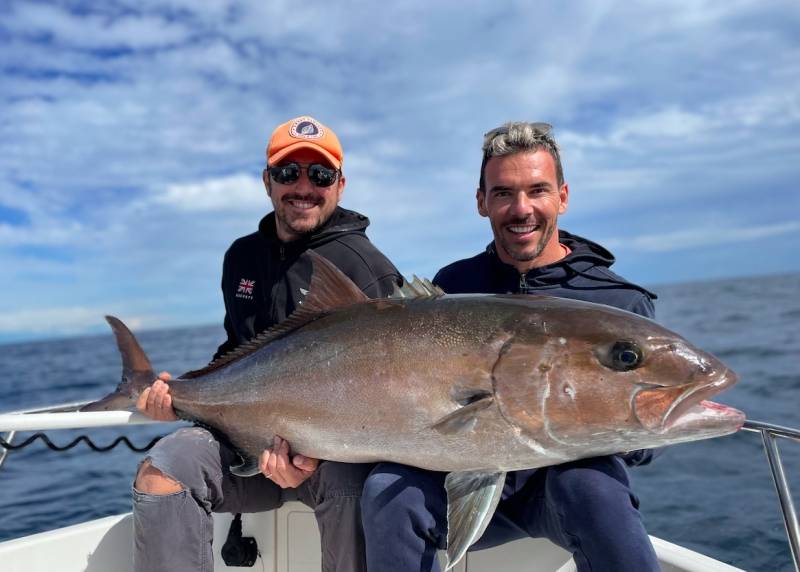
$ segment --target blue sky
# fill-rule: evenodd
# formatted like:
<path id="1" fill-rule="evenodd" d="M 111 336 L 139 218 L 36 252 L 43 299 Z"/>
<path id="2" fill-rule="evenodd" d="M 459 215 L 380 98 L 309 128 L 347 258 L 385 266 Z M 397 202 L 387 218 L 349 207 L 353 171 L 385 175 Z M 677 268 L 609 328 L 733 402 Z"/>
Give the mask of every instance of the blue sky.
<path id="1" fill-rule="evenodd" d="M 488 222 L 477 215 L 474 202 L 483 132 L 508 120 L 548 121 L 555 126 L 571 191 L 571 206 L 560 225 L 608 246 L 618 256 L 617 272 L 645 284 L 800 271 L 800 35 L 800 7 L 795 0 L 618 2 L 591 0 L 571 2 L 382 2 L 127 0 L 93 2 L 10 0 L 0 6 L 0 341 L 105 332 L 104 314 L 116 314 L 138 329 L 221 322 L 220 270 L 223 253 L 234 238 L 253 231 L 270 206 L 260 182 L 266 140 L 274 126 L 296 115 L 311 114 L 335 129 L 344 143 L 347 184 L 343 205 L 371 216 L 370 236 L 407 275 L 431 276 L 445 263 L 477 253 L 491 238 Z"/>

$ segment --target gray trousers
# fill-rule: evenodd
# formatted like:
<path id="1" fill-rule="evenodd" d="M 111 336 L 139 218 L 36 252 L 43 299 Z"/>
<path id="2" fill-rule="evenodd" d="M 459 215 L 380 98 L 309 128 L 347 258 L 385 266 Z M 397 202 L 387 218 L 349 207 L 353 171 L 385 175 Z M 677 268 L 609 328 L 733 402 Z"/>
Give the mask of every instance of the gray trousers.
<path id="1" fill-rule="evenodd" d="M 146 457 L 156 469 L 182 484 L 184 490 L 170 495 L 152 495 L 133 490 L 134 568 L 135 572 L 212 572 L 214 563 L 212 552 L 213 529 L 212 512 L 235 513 L 257 512 L 279 508 L 285 500 L 299 500 L 314 510 L 320 530 L 323 572 L 353 572 L 366 571 L 364 540 L 360 512 L 360 498 L 363 484 L 373 465 L 322 462 L 314 474 L 297 488 L 284 491 L 271 481 L 259 475 L 242 479 L 230 474 L 228 466 L 236 461 L 237 455 L 205 429 L 193 427 L 181 429 L 159 441 Z"/>

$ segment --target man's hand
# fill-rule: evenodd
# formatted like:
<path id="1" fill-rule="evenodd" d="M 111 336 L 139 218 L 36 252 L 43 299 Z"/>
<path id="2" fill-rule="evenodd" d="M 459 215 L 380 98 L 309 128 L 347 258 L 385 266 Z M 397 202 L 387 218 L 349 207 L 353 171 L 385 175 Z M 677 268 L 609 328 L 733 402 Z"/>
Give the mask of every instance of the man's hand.
<path id="1" fill-rule="evenodd" d="M 168 372 L 162 372 L 151 386 L 147 388 L 142 392 L 137 401 L 137 408 L 139 412 L 152 419 L 159 421 L 175 421 L 179 419 L 175 414 L 172 404 L 172 399 L 169 393 L 169 387 L 166 382 L 172 378 Z"/>
<path id="2" fill-rule="evenodd" d="M 270 479 L 282 488 L 296 488 L 313 474 L 319 464 L 319 460 L 300 455 L 296 455 L 290 460 L 288 455 L 289 451 L 289 442 L 275 435 L 272 449 L 265 450 L 260 456 L 259 465 L 260 470 L 264 476 Z"/>

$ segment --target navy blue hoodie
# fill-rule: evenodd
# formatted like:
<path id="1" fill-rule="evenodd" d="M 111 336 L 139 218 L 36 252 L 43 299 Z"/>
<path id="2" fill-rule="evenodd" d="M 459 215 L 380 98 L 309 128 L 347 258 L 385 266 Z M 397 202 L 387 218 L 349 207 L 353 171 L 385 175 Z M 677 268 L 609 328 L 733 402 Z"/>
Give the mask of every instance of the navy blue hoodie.
<path id="1" fill-rule="evenodd" d="M 496 252 L 493 241 L 485 251 L 471 258 L 455 262 L 441 269 L 432 281 L 450 294 L 467 293 L 534 293 L 575 299 L 604 304 L 633 312 L 650 318 L 654 317 L 653 301 L 657 296 L 638 285 L 629 282 L 608 269 L 615 261 L 614 256 L 602 246 L 582 237 L 560 230 L 559 241 L 572 250 L 570 254 L 555 263 L 533 269 L 521 275 L 514 266 L 502 262 Z"/>

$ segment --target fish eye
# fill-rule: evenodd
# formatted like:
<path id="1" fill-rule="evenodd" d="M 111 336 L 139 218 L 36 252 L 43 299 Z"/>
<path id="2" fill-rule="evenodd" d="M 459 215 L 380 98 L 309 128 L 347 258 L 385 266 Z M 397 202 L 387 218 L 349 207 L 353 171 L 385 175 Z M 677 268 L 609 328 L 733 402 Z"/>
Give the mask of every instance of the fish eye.
<path id="1" fill-rule="evenodd" d="M 617 371 L 629 371 L 638 367 L 641 363 L 643 359 L 643 355 L 639 347 L 634 342 L 628 341 L 618 341 L 611 347 L 608 363 L 604 364 Z"/>

